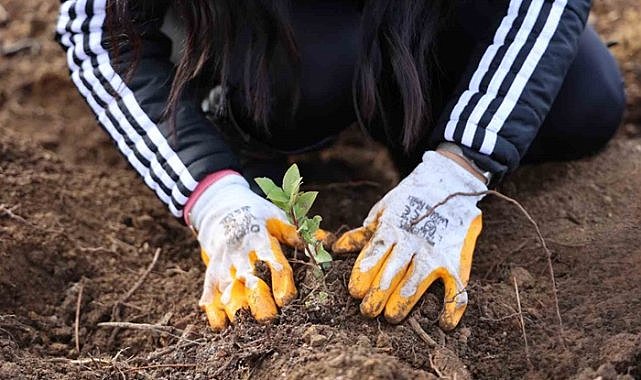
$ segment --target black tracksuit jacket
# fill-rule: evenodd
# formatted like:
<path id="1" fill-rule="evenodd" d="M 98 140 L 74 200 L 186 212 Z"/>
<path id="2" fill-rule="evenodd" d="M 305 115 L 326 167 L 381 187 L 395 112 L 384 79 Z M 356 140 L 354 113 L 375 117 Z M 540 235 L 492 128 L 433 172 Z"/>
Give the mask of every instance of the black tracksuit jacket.
<path id="1" fill-rule="evenodd" d="M 442 142 L 456 142 L 482 169 L 491 171 L 498 177 L 516 168 L 545 119 L 577 52 L 578 43 L 586 24 L 591 2 L 586 0 L 467 0 L 457 1 L 455 17 L 439 43 L 462 47 L 450 49 L 443 66 L 452 72 L 444 77 L 447 97 L 436 110 L 437 122 L 432 126 L 423 150 L 432 149 Z M 110 53 L 105 21 L 108 0 L 67 0 L 62 3 L 56 30 L 57 38 L 65 50 L 72 79 L 102 125 L 131 164 L 175 216 L 180 217 L 187 200 L 201 179 L 221 169 L 239 169 L 238 160 L 219 131 L 205 115 L 193 91 L 186 91 L 178 107 L 176 130 L 172 131 L 168 122 L 161 122 L 175 67 L 170 60 L 172 41 L 160 30 L 167 7 L 160 0 L 152 13 L 137 17 L 143 36 L 141 60 L 131 78 L 125 82 L 124 73 L 135 55 L 126 45 L 116 60 Z M 279 118 L 280 109 L 287 111 L 288 99 L 279 97 L 276 89 L 274 115 L 270 123 L 271 137 L 264 142 L 284 151 L 295 150 L 336 134 L 355 121 L 351 91 L 352 77 L 359 50 L 360 11 L 352 1 L 310 1 L 292 1 L 292 18 L 302 59 L 301 101 L 295 118 Z M 231 107 L 241 120 L 239 124 L 258 139 L 263 138 L 256 127 L 243 122 L 242 102 L 230 95 Z M 274 73 L 275 83 L 279 83 L 278 73 Z"/>

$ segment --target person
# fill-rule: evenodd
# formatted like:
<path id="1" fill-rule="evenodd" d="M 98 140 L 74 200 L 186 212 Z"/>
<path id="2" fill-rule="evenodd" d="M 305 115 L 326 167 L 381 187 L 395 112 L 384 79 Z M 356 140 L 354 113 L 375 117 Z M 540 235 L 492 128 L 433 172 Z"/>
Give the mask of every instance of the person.
<path id="1" fill-rule="evenodd" d="M 372 318 L 382 313 L 392 324 L 401 321 L 435 280 L 443 280 L 446 298 L 439 325 L 448 331 L 458 324 L 468 303 L 466 290 L 476 241 L 482 227 L 482 214 L 477 204 L 488 190 L 521 164 L 580 158 L 598 151 L 611 139 L 621 120 L 625 102 L 621 75 L 614 60 L 587 21 L 591 1 L 543 0 L 490 1 L 340 0 L 193 0 L 186 2 L 163 0 L 63 0 L 57 24 L 57 39 L 66 52 L 72 80 L 124 156 L 172 213 L 196 231 L 207 269 L 200 304 L 214 330 L 225 328 L 240 308 L 248 308 L 257 320 L 268 321 L 297 294 L 291 268 L 279 244 L 300 245 L 295 228 L 288 224 L 285 214 L 251 189 L 254 176 L 277 176 L 287 154 L 326 147 L 344 128 L 356 122 L 387 147 L 405 178 L 373 207 L 362 226 L 339 237 L 333 251 L 359 251 L 349 282 L 349 294 L 362 300 L 361 313 Z M 271 288 L 253 273 L 256 261 L 264 261 L 272 272 Z M 457 191 L 476 195 L 455 197 L 422 219 L 431 207 Z"/>

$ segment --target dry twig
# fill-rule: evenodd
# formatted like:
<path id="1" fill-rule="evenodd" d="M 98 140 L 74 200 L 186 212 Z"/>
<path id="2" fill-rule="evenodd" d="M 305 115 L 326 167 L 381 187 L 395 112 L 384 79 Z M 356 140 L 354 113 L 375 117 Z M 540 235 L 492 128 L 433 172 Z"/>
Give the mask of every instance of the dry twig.
<path id="1" fill-rule="evenodd" d="M 182 334 L 183 331 L 175 327 L 171 326 L 153 324 L 143 323 L 121 322 L 104 322 L 96 324 L 99 327 L 122 328 L 129 329 L 134 329 L 161 332 L 176 334 Z"/>
<path id="2" fill-rule="evenodd" d="M 149 265 L 145 271 L 131 289 L 120 298 L 117 302 L 117 304 L 121 304 L 126 302 L 144 282 L 153 269 L 159 257 L 161 250 L 159 247 L 155 252 L 152 261 Z"/>
<path id="3" fill-rule="evenodd" d="M 444 375 L 435 364 L 433 360 L 433 357 L 430 353 L 428 356 L 430 367 L 436 373 L 440 380 L 441 379 L 445 379 L 449 377 L 444 376 Z"/>
<path id="4" fill-rule="evenodd" d="M 552 262 L 552 254 L 547 245 L 538 225 L 525 208 L 516 200 L 494 190 L 488 190 L 479 192 L 457 192 L 449 195 L 441 201 L 432 206 L 426 213 L 412 221 L 411 226 L 414 226 L 421 221 L 427 218 L 434 213 L 437 208 L 445 204 L 454 198 L 460 196 L 475 197 L 487 195 L 493 195 L 516 206 L 532 225 L 536 232 L 538 238 L 547 257 L 547 262 L 552 284 L 555 309 L 559 326 L 559 332 L 561 344 L 565 347 L 563 320 L 561 316 L 558 297 L 558 290 Z"/>
<path id="5" fill-rule="evenodd" d="M 74 330 L 74 334 L 76 350 L 80 355 L 79 331 L 80 312 L 81 306 L 82 297 L 84 288 L 84 281 L 81 280 L 79 284 L 78 296 L 77 300 L 75 317 Z"/>
<path id="6" fill-rule="evenodd" d="M 196 364 L 183 364 L 177 363 L 175 364 L 163 364 L 149 365 L 137 367 L 130 368 L 126 370 L 126 372 L 130 372 L 144 370 L 148 369 L 169 368 L 193 368 L 197 366 Z"/>
<path id="7" fill-rule="evenodd" d="M 25 224 L 32 226 L 32 224 L 31 223 L 21 216 L 14 213 L 13 209 L 18 206 L 15 206 L 11 208 L 8 207 L 4 204 L 0 204 L 0 213 L 6 215 L 11 218 L 19 221 Z"/>
<path id="8" fill-rule="evenodd" d="M 521 324 L 525 348 L 526 359 L 530 368 L 534 367 L 533 366 L 530 357 L 529 347 L 526 332 L 522 311 L 520 296 L 518 288 L 518 284 L 516 278 L 517 277 L 513 277 L 517 302 L 518 312 L 520 323 Z"/>
<path id="9" fill-rule="evenodd" d="M 41 47 L 39 42 L 35 39 L 31 38 L 27 38 L 11 43 L 6 43 L 2 46 L 0 46 L 0 55 L 3 56 L 9 57 L 21 52 L 27 50 L 32 54 L 36 54 L 40 51 Z"/>
<path id="10" fill-rule="evenodd" d="M 121 307 L 142 285 L 146 279 L 153 269 L 159 257 L 161 250 L 159 247 L 155 252 L 152 261 L 140 277 L 133 286 L 114 303 L 112 310 L 111 317 L 112 321 L 116 321 L 120 319 L 121 315 Z M 112 342 L 118 332 L 117 328 L 112 331 L 110 339 Z"/>
<path id="11" fill-rule="evenodd" d="M 428 346 L 432 347 L 436 347 L 438 346 L 437 342 L 426 333 L 415 318 L 413 317 L 409 317 L 408 320 L 409 323 L 412 328 L 423 341 L 428 344 Z"/>

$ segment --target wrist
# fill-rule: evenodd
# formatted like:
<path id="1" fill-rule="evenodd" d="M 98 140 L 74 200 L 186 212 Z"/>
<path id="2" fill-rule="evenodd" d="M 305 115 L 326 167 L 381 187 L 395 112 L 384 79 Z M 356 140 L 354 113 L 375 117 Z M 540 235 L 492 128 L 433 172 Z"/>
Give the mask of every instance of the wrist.
<path id="1" fill-rule="evenodd" d="M 423 160 L 421 173 L 431 179 L 426 183 L 428 186 L 439 185 L 430 190 L 436 197 L 440 196 L 444 197 L 456 192 L 471 193 L 483 192 L 487 190 L 486 181 L 468 170 L 462 165 L 454 159 L 452 159 L 440 152 L 432 151 L 427 151 L 423 156 Z"/>
<path id="2" fill-rule="evenodd" d="M 487 185 L 491 179 L 491 173 L 483 171 L 471 160 L 464 156 L 462 149 L 458 145 L 451 143 L 442 143 L 437 147 L 436 152 L 453 161 Z"/>
<path id="3" fill-rule="evenodd" d="M 225 185 L 232 183 L 241 184 L 243 183 L 249 186 L 243 177 L 238 172 L 231 170 L 223 170 L 211 174 L 201 180 L 195 190 L 193 191 L 184 207 L 183 214 L 185 223 L 190 227 L 195 228 L 197 227 L 196 218 L 193 217 L 194 214 L 200 214 L 202 209 L 205 208 L 205 204 L 210 202 L 215 197 L 215 193 L 217 190 Z"/>

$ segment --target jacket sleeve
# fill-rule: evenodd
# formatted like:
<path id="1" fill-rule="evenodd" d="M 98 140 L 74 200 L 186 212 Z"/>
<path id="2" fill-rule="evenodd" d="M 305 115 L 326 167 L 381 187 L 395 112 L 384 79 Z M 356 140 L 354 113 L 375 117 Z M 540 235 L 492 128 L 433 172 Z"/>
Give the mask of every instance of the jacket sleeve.
<path id="1" fill-rule="evenodd" d="M 146 183 L 169 208 L 173 215 L 181 218 L 183 208 L 199 181 L 209 174 L 224 169 L 238 170 L 238 163 L 230 149 L 226 146 L 220 133 L 207 119 L 201 109 L 193 91 L 186 91 L 177 108 L 175 130 L 171 127 L 169 122 L 161 122 L 174 74 L 174 65 L 170 62 L 171 42 L 160 30 L 166 9 L 166 1 L 157 1 L 148 9 L 135 11 L 133 16 L 135 25 L 142 38 L 139 60 L 130 76 L 125 76 L 127 68 L 134 64 L 137 55 L 129 44 L 110 40 L 115 33 L 108 33 L 106 26 L 109 0 L 67 0 L 62 2 L 56 29 L 56 38 L 66 52 L 71 78 L 96 115 L 99 122 L 112 138 L 120 150 Z M 120 43 L 120 51 L 115 58 L 108 47 L 114 43 Z"/>
<path id="2" fill-rule="evenodd" d="M 499 179 L 507 172 L 515 169 L 536 135 L 548 112 L 577 53 L 579 39 L 585 27 L 592 1 L 576 0 L 511 0 L 507 6 L 502 5 L 499 12 L 493 13 L 495 20 L 487 38 L 481 38 L 454 97 L 445 109 L 431 137 L 433 146 L 445 141 L 457 143 L 467 157 L 473 159 L 478 166 L 495 174 L 494 178 Z"/>

